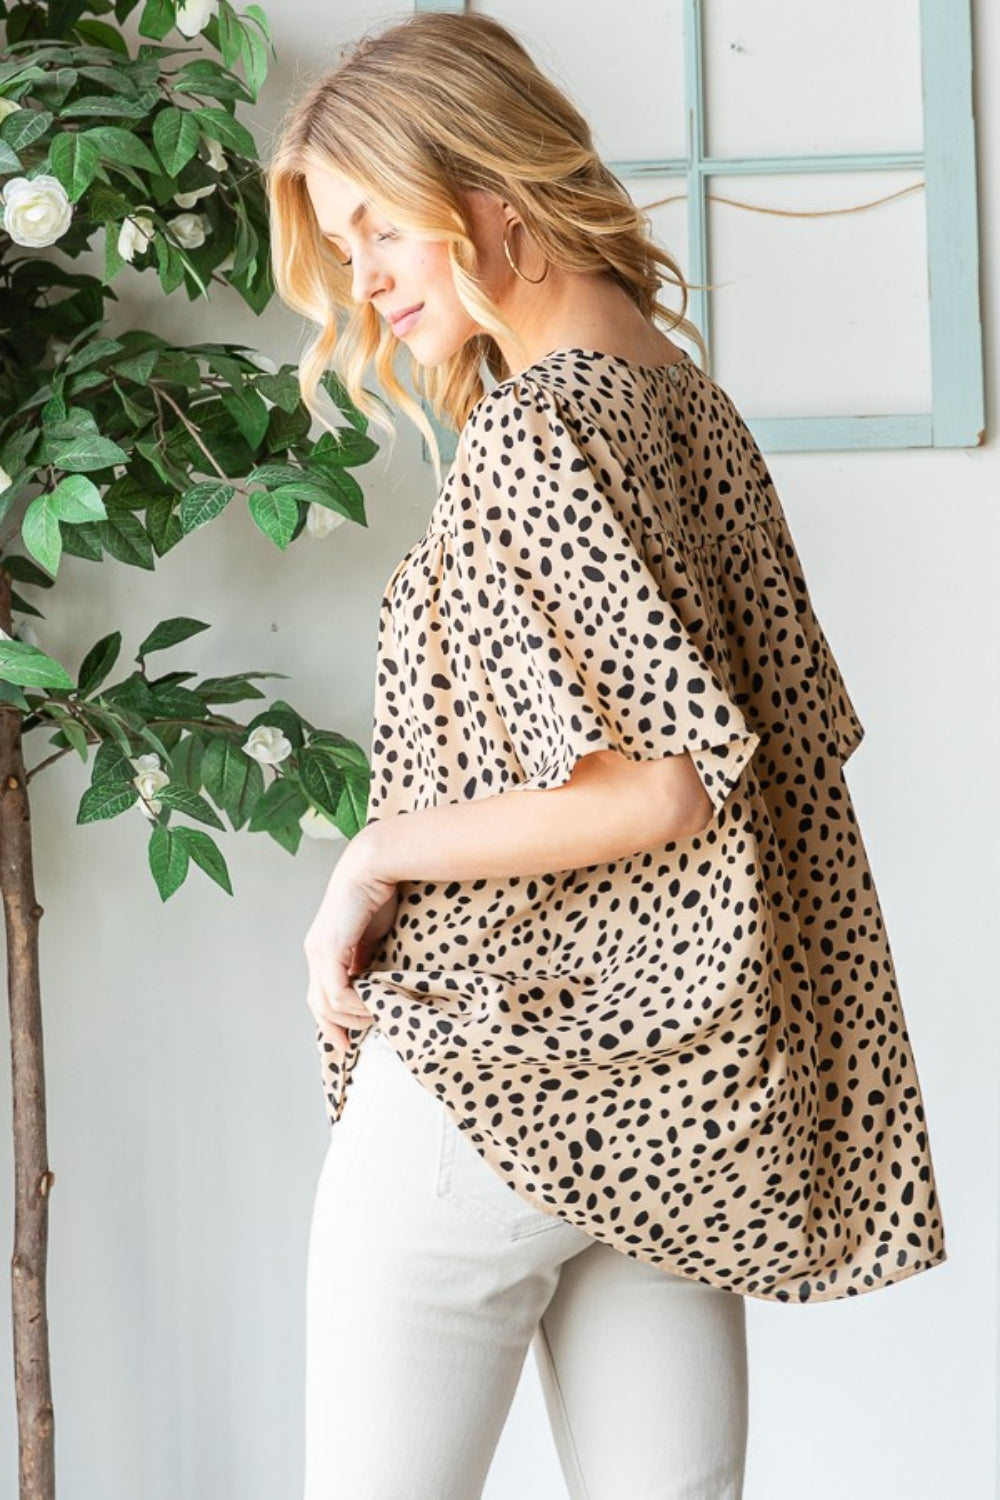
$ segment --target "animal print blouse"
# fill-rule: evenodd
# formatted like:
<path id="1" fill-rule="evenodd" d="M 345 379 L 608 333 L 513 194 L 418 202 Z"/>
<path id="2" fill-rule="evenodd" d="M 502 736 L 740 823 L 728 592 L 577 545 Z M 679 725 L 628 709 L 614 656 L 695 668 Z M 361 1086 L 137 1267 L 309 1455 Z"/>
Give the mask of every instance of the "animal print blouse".
<path id="1" fill-rule="evenodd" d="M 383 819 L 430 806 L 562 785 L 582 755 L 611 747 L 632 760 L 689 751 L 716 810 L 704 833 L 609 862 L 537 876 L 401 882 L 397 920 L 353 985 L 393 1049 L 516 1194 L 626 1254 L 722 1289 L 773 1301 L 823 1301 L 870 1292 L 932 1267 L 947 1258 L 922 1099 L 877 894 L 842 768 L 864 733 L 816 616 L 775 487 L 760 451 L 729 395 L 686 354 L 670 365 L 646 366 L 593 349 L 561 348 L 493 387 L 471 412 L 425 534 L 403 557 L 388 583 L 380 613 L 369 818 Z M 336 1129 L 365 1029 L 340 1061 L 318 1033 L 329 1120 Z"/>

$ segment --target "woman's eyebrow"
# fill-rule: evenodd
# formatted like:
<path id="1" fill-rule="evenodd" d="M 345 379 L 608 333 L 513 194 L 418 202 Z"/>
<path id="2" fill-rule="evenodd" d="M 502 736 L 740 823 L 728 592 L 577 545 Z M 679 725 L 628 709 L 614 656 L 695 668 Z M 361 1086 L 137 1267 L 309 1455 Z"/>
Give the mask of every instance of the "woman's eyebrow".
<path id="1" fill-rule="evenodd" d="M 349 226 L 353 227 L 362 219 L 370 206 L 367 200 L 363 200 L 355 208 L 350 215 Z M 336 237 L 337 231 L 320 230 L 326 237 Z"/>

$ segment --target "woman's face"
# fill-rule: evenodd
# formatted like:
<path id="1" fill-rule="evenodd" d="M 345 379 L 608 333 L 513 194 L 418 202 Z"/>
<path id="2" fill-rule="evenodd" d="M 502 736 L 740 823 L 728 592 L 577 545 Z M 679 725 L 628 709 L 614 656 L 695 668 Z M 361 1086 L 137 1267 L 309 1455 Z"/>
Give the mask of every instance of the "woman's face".
<path id="1" fill-rule="evenodd" d="M 351 265 L 352 294 L 356 303 L 370 302 L 422 365 L 433 366 L 451 357 L 480 329 L 456 296 L 446 242 L 425 240 L 397 228 L 350 178 L 320 165 L 310 165 L 305 172 L 306 187 L 321 231 L 337 258 Z M 419 307 L 415 316 L 399 316 Z"/>

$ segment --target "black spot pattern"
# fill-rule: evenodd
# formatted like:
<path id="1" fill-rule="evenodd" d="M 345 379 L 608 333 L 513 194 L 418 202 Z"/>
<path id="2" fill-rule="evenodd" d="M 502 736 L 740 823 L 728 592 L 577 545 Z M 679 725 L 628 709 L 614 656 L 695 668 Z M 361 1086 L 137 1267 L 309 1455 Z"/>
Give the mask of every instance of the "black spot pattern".
<path id="1" fill-rule="evenodd" d="M 628 1255 L 714 1286 L 776 1302 L 836 1300 L 898 1282 L 947 1258 L 924 1112 L 879 903 L 842 768 L 864 733 L 811 604 L 799 561 L 766 463 L 728 394 L 686 355 L 671 366 L 643 367 L 616 355 L 579 348 L 558 350 L 486 393 L 469 417 L 425 535 L 403 558 L 386 587 L 380 617 L 369 819 L 566 781 L 582 754 L 610 747 L 635 760 L 689 750 L 717 811 L 705 833 L 626 859 L 542 876 L 401 882 L 398 918 L 355 987 L 392 1046 L 514 1192 Z M 330 1121 L 337 1125 L 364 1032 L 342 1062 L 318 1038 Z"/>

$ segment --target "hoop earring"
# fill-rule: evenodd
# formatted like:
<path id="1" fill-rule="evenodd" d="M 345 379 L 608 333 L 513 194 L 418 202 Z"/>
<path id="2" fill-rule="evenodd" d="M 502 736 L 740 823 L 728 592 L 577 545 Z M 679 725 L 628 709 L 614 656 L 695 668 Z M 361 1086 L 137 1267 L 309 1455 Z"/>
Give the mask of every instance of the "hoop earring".
<path id="1" fill-rule="evenodd" d="M 522 279 L 532 284 L 537 284 L 546 278 L 548 271 L 550 262 L 546 261 L 545 269 L 540 277 L 536 278 L 531 278 L 521 271 L 513 260 L 507 238 L 507 230 L 505 229 L 503 234 L 502 241 L 505 254 L 508 262 L 512 270 Z"/>

